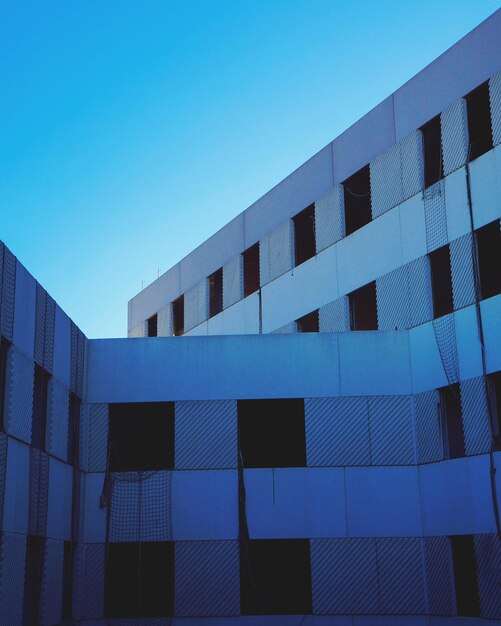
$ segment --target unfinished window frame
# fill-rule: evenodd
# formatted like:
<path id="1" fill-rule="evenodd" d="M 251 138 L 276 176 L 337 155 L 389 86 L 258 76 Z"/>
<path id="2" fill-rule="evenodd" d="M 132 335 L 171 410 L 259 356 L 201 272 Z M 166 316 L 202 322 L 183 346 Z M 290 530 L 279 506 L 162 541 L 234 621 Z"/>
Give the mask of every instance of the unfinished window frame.
<path id="1" fill-rule="evenodd" d="M 454 307 L 451 261 L 450 248 L 450 244 L 446 244 L 428 254 L 430 270 L 432 297 L 434 319 L 453 313 Z"/>
<path id="2" fill-rule="evenodd" d="M 501 294 L 501 242 L 500 221 L 497 219 L 475 230 L 475 241 L 477 253 L 480 288 L 480 296 L 482 300 Z"/>
<path id="3" fill-rule="evenodd" d="M 430 120 L 419 129 L 421 133 L 422 139 L 423 164 L 424 170 L 424 182 L 425 188 L 432 186 L 444 178 L 443 153 L 441 121 L 440 114 Z"/>
<path id="4" fill-rule="evenodd" d="M 344 210 L 345 236 L 348 236 L 367 225 L 372 221 L 371 195 L 370 174 L 370 165 L 367 164 L 343 182 Z"/>
<path id="5" fill-rule="evenodd" d="M 492 122 L 492 117 L 490 105 L 489 82 L 486 81 L 470 92 L 465 96 L 468 124 L 469 146 L 468 156 L 470 162 L 476 159 L 489 151 L 493 149 Z"/>
<path id="6" fill-rule="evenodd" d="M 257 242 L 245 250 L 242 254 L 243 274 L 244 294 L 244 298 L 260 290 L 260 251 L 259 242 Z"/>
<path id="7" fill-rule="evenodd" d="M 223 311 L 223 268 L 221 267 L 210 275 L 207 279 L 208 283 L 209 299 L 209 318 L 211 318 Z"/>
<path id="8" fill-rule="evenodd" d="M 349 304 L 350 331 L 371 331 L 378 330 L 377 302 L 376 285 L 376 281 L 372 281 L 351 292 L 347 295 Z M 368 303 L 369 309 L 364 311 L 361 307 L 365 307 Z"/>
<path id="9" fill-rule="evenodd" d="M 294 263 L 295 267 L 300 265 L 316 255 L 315 219 L 315 204 L 313 203 L 292 218 L 294 234 Z"/>
<path id="10" fill-rule="evenodd" d="M 182 336 L 185 331 L 184 326 L 185 322 L 184 307 L 184 294 L 183 294 L 171 303 L 172 310 L 172 320 L 173 336 Z"/>

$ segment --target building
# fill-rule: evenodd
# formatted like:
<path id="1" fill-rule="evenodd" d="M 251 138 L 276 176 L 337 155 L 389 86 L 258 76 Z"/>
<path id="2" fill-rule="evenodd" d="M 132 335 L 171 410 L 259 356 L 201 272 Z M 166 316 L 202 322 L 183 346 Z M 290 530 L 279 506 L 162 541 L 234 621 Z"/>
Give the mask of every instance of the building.
<path id="1" fill-rule="evenodd" d="M 147 624 L 424 624 L 501 624 L 501 480 L 495 470 L 501 466 L 501 9 L 130 302 L 128 339 L 88 340 L 3 243 L 1 248 L 0 353 L 0 624 L 96 623 L 106 618 L 155 618 Z"/>

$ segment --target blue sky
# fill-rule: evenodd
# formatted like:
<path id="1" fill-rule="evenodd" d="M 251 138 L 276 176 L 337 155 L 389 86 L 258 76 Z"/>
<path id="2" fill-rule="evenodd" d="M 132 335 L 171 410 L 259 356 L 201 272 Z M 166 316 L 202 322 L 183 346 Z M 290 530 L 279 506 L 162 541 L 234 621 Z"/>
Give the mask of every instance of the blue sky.
<path id="1" fill-rule="evenodd" d="M 442 0 L 399 1 L 283 0 L 224 1 L 116 0 L 0 0 L 0 237 L 89 337 L 125 337 L 127 301 L 156 278 L 230 220 L 501 6 L 500 1 Z"/>

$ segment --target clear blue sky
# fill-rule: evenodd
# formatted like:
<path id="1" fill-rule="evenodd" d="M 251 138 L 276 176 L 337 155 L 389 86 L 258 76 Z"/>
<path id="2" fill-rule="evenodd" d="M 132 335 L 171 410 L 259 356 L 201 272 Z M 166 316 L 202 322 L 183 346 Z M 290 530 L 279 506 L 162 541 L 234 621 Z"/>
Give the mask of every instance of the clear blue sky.
<path id="1" fill-rule="evenodd" d="M 172 2 L 168 0 L 0 0 L 0 237 L 89 337 L 125 337 L 127 301 L 145 285 L 151 282 L 226 223 L 501 6 L 500 1 L 444 0 L 361 0 L 217 0 Z"/>

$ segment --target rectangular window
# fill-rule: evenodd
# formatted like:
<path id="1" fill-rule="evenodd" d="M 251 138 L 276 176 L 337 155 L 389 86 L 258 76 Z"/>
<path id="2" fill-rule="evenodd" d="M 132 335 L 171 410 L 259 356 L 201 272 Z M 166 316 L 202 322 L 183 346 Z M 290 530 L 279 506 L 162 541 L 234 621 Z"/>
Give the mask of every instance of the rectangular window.
<path id="1" fill-rule="evenodd" d="M 51 375 L 38 364 L 34 365 L 34 388 L 33 403 L 32 426 L 32 445 L 41 450 L 45 450 L 46 438 L 46 429 L 48 401 L 48 385 Z"/>
<path id="2" fill-rule="evenodd" d="M 73 563 L 74 561 L 73 556 L 74 544 L 69 541 L 64 541 L 63 556 L 63 580 L 62 603 L 62 618 L 63 622 L 71 622 L 73 618 L 72 599 L 73 577 Z"/>
<path id="3" fill-rule="evenodd" d="M 174 465 L 174 402 L 148 402 L 144 403 L 119 403 L 109 404 L 109 425 L 110 465 L 111 471 L 151 471 L 171 469 Z"/>
<path id="4" fill-rule="evenodd" d="M 378 330 L 377 313 L 376 290 L 376 283 L 374 281 L 366 285 L 349 294 L 350 328 L 352 331 L 367 330 Z"/>
<path id="5" fill-rule="evenodd" d="M 173 327 L 173 332 L 175 336 L 180 336 L 184 334 L 184 295 L 183 294 L 172 303 Z"/>
<path id="6" fill-rule="evenodd" d="M 244 298 L 259 290 L 260 285 L 259 262 L 259 244 L 258 242 L 244 251 L 243 256 L 244 293 Z"/>
<path id="7" fill-rule="evenodd" d="M 240 555 L 241 615 L 302 615 L 311 614 L 312 610 L 310 551 L 309 541 L 305 539 L 268 540 L 251 540 L 241 544 Z"/>
<path id="8" fill-rule="evenodd" d="M 445 458 L 459 458 L 465 456 L 465 448 L 461 401 L 459 384 L 454 384 L 449 386 L 439 389 L 441 421 L 441 425 L 444 451 Z"/>
<path id="9" fill-rule="evenodd" d="M 295 266 L 299 265 L 312 257 L 316 254 L 315 231 L 315 205 L 312 204 L 298 214 L 293 218 L 294 230 L 294 240 L 295 262 Z"/>
<path id="10" fill-rule="evenodd" d="M 434 184 L 443 178 L 442 153 L 442 142 L 440 116 L 436 116 L 420 129 L 422 134 L 423 142 L 424 174 L 426 188 Z"/>
<path id="11" fill-rule="evenodd" d="M 43 537 L 28 535 L 26 538 L 26 551 L 24 589 L 23 614 L 22 624 L 40 624 L 40 603 L 42 576 L 43 569 L 45 540 Z"/>
<path id="12" fill-rule="evenodd" d="M 6 392 L 7 370 L 8 359 L 7 360 L 10 343 L 6 338 L 0 336 L 0 431 L 4 432 L 4 418 L 6 397 L 5 392 Z"/>
<path id="13" fill-rule="evenodd" d="M 347 236 L 359 229 L 371 221 L 371 204 L 370 181 L 370 169 L 369 164 L 343 182 L 344 196 L 345 230 Z"/>
<path id="14" fill-rule="evenodd" d="M 80 418 L 81 400 L 77 395 L 72 392 L 69 393 L 68 431 L 68 448 L 67 452 L 68 456 L 68 463 L 74 466 L 79 466 L 79 448 L 80 440 L 79 436 L 80 430 Z"/>
<path id="15" fill-rule="evenodd" d="M 481 297 L 485 299 L 501 293 L 501 241 L 500 224 L 499 219 L 479 229 L 475 232 L 478 254 Z"/>
<path id="16" fill-rule="evenodd" d="M 155 314 L 154 315 L 147 319 L 147 336 L 150 337 L 157 337 L 158 333 L 158 316 L 159 315 Z"/>
<path id="17" fill-rule="evenodd" d="M 319 332 L 319 313 L 318 309 L 296 320 L 297 332 L 305 333 L 310 332 Z"/>
<path id="18" fill-rule="evenodd" d="M 223 311 L 223 270 L 221 268 L 208 277 L 209 287 L 209 316 L 212 317 Z"/>
<path id="19" fill-rule="evenodd" d="M 457 605 L 457 614 L 461 616 L 480 616 L 480 610 L 475 554 L 474 547 L 474 540 L 472 535 L 459 535 L 450 537 L 454 575 L 456 601 Z"/>
<path id="20" fill-rule="evenodd" d="M 144 542 L 140 543 L 130 542 L 128 543 L 112 543 L 108 545 L 107 561 L 106 565 L 105 608 L 106 617 L 158 617 L 171 616 L 173 612 L 173 574 L 174 554 L 172 542 Z"/>
<path id="21" fill-rule="evenodd" d="M 493 148 L 489 88 L 488 81 L 473 91 L 465 97 L 467 109 L 468 129 L 470 146 L 469 159 L 472 161 Z"/>
<path id="22" fill-rule="evenodd" d="M 499 371 L 488 375 L 489 399 L 492 412 L 493 424 L 493 431 L 496 442 L 496 447 L 498 450 L 501 446 L 501 371 Z"/>
<path id="23" fill-rule="evenodd" d="M 238 400 L 238 425 L 239 445 L 244 467 L 248 468 L 295 467 L 306 467 L 304 399 L 273 399 L 269 400 Z"/>
<path id="24" fill-rule="evenodd" d="M 436 318 L 453 312 L 453 295 L 449 244 L 429 254 L 431 273 L 431 279 L 433 300 L 434 316 Z"/>

